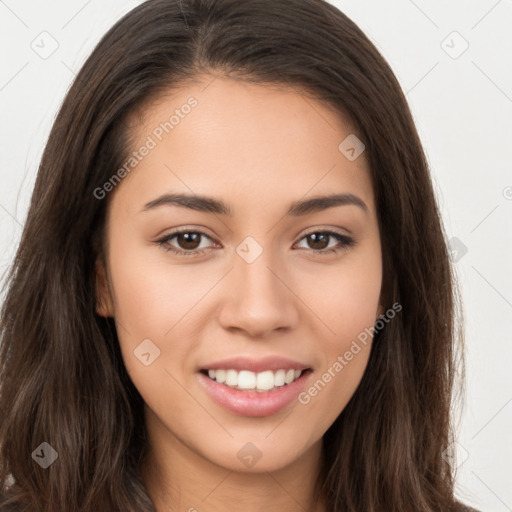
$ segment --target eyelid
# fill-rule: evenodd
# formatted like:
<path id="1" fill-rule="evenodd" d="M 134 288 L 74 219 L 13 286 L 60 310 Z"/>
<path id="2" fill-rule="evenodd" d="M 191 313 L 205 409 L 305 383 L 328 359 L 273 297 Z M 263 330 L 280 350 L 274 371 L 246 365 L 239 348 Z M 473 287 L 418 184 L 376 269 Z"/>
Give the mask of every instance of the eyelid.
<path id="1" fill-rule="evenodd" d="M 297 234 L 295 238 L 299 238 L 300 239 L 308 235 L 313 233 L 324 232 L 330 232 L 338 234 L 341 236 L 352 237 L 352 236 L 349 230 L 337 227 L 333 227 L 326 225 L 319 225 L 321 226 L 316 226 L 312 228 L 308 228 L 305 230 L 301 231 Z"/>

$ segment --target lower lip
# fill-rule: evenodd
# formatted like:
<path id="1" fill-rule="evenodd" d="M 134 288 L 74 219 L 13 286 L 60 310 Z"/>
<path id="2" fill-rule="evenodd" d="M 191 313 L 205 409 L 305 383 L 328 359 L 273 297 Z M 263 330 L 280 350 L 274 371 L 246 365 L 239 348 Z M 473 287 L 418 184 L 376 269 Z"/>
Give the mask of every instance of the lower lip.
<path id="1" fill-rule="evenodd" d="M 246 391 L 241 391 L 217 382 L 202 373 L 198 373 L 201 383 L 205 387 L 208 394 L 221 406 L 233 413 L 250 417 L 260 417 L 272 415 L 282 410 L 289 404 L 294 401 L 304 387 L 305 381 L 312 371 L 308 370 L 302 374 L 299 378 L 291 383 L 268 392 Z"/>

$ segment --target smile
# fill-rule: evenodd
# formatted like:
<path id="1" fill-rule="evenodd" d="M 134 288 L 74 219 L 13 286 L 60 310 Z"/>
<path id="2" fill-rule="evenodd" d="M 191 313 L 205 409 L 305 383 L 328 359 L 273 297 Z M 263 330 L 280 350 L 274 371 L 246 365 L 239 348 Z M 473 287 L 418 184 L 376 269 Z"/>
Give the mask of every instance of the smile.
<path id="1" fill-rule="evenodd" d="M 289 384 L 298 379 L 305 370 L 295 369 L 280 369 L 276 371 L 268 370 L 256 373 L 256 372 L 245 370 L 238 371 L 234 369 L 212 369 L 203 371 L 209 378 L 219 383 L 234 389 L 245 391 L 250 391 L 265 392 L 272 391 Z"/>

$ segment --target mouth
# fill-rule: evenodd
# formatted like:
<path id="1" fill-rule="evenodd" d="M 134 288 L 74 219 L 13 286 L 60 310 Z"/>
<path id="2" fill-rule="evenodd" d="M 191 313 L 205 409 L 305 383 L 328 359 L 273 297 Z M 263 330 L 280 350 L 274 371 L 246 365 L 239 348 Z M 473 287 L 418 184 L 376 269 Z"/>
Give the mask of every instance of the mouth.
<path id="1" fill-rule="evenodd" d="M 293 383 L 303 376 L 312 372 L 311 368 L 292 369 L 265 370 L 260 372 L 255 372 L 248 370 L 224 369 L 203 369 L 199 372 L 219 384 L 239 391 L 263 393 L 274 392 Z"/>
<path id="2" fill-rule="evenodd" d="M 274 360 L 270 365 L 274 369 L 267 369 L 259 362 L 252 365 L 255 371 L 246 369 L 250 364 L 237 364 L 238 369 L 230 367 L 226 362 L 215 365 L 217 368 L 204 368 L 198 371 L 199 381 L 208 397 L 219 406 L 229 412 L 239 416 L 252 417 L 269 417 L 292 406 L 300 393 L 306 385 L 313 370 L 309 367 L 301 367 L 300 363 L 293 364 L 283 363 L 288 368 L 278 368 L 281 364 Z"/>
<path id="3" fill-rule="evenodd" d="M 249 417 L 257 417 L 270 416 L 290 407 L 307 384 L 313 372 L 313 367 L 304 361 L 295 360 L 275 354 L 270 354 L 263 357 L 258 357 L 242 355 L 215 361 L 205 362 L 197 369 L 199 382 L 210 399 L 225 410 L 238 415 Z"/>

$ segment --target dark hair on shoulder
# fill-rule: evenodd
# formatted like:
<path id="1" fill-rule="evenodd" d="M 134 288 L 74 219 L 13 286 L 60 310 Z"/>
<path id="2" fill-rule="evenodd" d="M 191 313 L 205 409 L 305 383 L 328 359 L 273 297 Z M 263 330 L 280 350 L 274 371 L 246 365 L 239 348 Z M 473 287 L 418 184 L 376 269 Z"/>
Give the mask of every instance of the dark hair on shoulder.
<path id="1" fill-rule="evenodd" d="M 399 303 L 403 311 L 375 335 L 368 366 L 356 393 L 324 436 L 324 464 L 317 484 L 332 512 L 447 512 L 461 509 L 454 496 L 454 474 L 443 454 L 453 440 L 450 412 L 454 382 L 461 359 L 462 338 L 456 288 L 427 161 L 403 93 L 389 65 L 362 31 L 338 9 L 322 0 L 148 0 L 124 16 L 103 37 L 77 75 L 62 104 L 45 147 L 22 236 L 8 279 L 0 326 L 0 511 L 147 512 L 155 510 L 137 471 L 146 446 L 142 399 L 125 371 L 113 321 L 95 314 L 95 260 L 103 255 L 102 238 L 107 200 L 99 201 L 93 194 L 124 162 L 132 141 L 126 119 L 162 94 L 207 75 L 293 87 L 331 106 L 364 142 L 372 176 L 382 242 L 385 307 Z M 59 453 L 57 461 L 44 470 L 30 456 L 45 441 Z"/>

